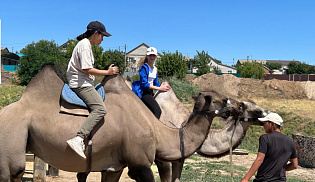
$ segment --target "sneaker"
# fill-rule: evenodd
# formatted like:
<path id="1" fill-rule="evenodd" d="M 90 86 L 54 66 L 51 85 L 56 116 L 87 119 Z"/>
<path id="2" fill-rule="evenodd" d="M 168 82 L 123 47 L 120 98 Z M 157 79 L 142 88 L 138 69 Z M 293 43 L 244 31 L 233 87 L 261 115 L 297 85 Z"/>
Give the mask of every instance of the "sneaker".
<path id="1" fill-rule="evenodd" d="M 84 143 L 83 138 L 82 138 L 78 136 L 75 137 L 67 141 L 68 145 L 78 154 L 83 158 L 86 159 L 86 157 L 84 153 L 85 147 Z"/>

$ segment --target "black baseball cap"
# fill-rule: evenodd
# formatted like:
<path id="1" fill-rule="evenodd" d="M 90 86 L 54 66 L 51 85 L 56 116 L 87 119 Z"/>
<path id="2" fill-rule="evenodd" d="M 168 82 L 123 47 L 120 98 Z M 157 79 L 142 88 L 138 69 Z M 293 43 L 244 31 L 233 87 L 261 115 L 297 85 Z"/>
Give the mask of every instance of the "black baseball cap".
<path id="1" fill-rule="evenodd" d="M 93 32 L 97 31 L 101 33 L 105 36 L 108 37 L 112 35 L 110 34 L 107 32 L 106 33 L 106 29 L 105 27 L 101 22 L 97 21 L 93 21 L 89 23 L 87 27 L 87 30 L 91 30 Z"/>

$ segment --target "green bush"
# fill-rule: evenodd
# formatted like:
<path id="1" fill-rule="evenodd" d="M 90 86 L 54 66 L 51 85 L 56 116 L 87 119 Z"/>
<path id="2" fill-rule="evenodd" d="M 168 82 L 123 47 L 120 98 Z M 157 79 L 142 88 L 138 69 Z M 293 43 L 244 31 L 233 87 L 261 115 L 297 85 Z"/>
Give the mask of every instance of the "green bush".
<path id="1" fill-rule="evenodd" d="M 196 86 L 192 84 L 191 83 L 184 80 L 177 79 L 176 77 L 169 77 L 171 78 L 167 79 L 170 83 L 178 99 L 180 99 L 182 102 L 191 100 L 192 96 L 200 92 L 200 89 Z"/>

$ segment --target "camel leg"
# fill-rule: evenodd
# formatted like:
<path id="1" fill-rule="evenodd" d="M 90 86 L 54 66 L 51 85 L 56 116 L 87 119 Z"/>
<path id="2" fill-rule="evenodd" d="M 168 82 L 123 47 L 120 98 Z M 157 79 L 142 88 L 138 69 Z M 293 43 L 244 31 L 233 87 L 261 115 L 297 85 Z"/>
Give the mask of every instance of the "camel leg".
<path id="1" fill-rule="evenodd" d="M 170 163 L 168 162 L 162 162 L 155 160 L 155 164 L 156 164 L 158 169 L 161 182 L 170 182 L 171 176 Z"/>
<path id="2" fill-rule="evenodd" d="M 128 174 L 131 179 L 133 179 L 138 182 L 153 182 L 155 181 L 153 173 L 150 167 L 151 166 L 134 166 L 132 167 L 128 166 L 129 169 Z"/>
<path id="3" fill-rule="evenodd" d="M 181 175 L 184 163 L 185 162 L 181 162 L 177 161 L 176 162 L 172 162 L 172 182 L 179 182 L 180 180 Z"/>
<path id="4" fill-rule="evenodd" d="M 123 171 L 123 168 L 121 171 L 115 172 L 110 172 L 102 171 L 102 177 L 101 182 L 118 182 L 120 178 Z"/>
<path id="5" fill-rule="evenodd" d="M 78 182 L 86 182 L 87 178 L 89 173 L 82 172 L 78 172 L 80 173 L 77 173 L 77 178 Z"/>
<path id="6" fill-rule="evenodd" d="M 27 134 L 27 128 L 23 129 L 22 130 L 20 126 L 18 126 L 14 132 L 10 131 L 5 127 L 1 127 L 0 132 L 2 137 L 0 140 L 1 145 L 6 147 L 0 147 L 0 181 L 3 182 L 2 181 L 6 182 L 10 180 L 11 181 L 17 182 L 22 181 L 22 177 L 24 173 L 25 169 L 26 162 L 25 159 L 26 148 Z"/>
<path id="7" fill-rule="evenodd" d="M 0 180 L 2 182 L 2 181 L 6 182 L 7 181 L 18 182 L 22 181 L 23 174 L 24 176 L 26 162 L 25 161 L 25 150 L 21 155 L 17 154 L 13 155 L 14 154 L 8 155 L 5 156 L 7 157 L 0 156 Z"/>

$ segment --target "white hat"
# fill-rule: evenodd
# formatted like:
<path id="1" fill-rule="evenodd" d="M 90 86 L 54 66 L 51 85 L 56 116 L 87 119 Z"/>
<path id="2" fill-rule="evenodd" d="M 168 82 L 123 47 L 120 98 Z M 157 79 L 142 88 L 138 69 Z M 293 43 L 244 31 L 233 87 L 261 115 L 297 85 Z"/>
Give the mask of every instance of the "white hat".
<path id="1" fill-rule="evenodd" d="M 153 54 L 157 56 L 157 49 L 153 47 L 149 47 L 147 50 L 146 55 L 152 55 Z"/>
<path id="2" fill-rule="evenodd" d="M 283 121 L 281 117 L 276 113 L 269 113 L 268 115 L 263 118 L 258 118 L 259 121 L 269 121 L 273 122 L 278 125 L 281 126 L 283 125 Z"/>

